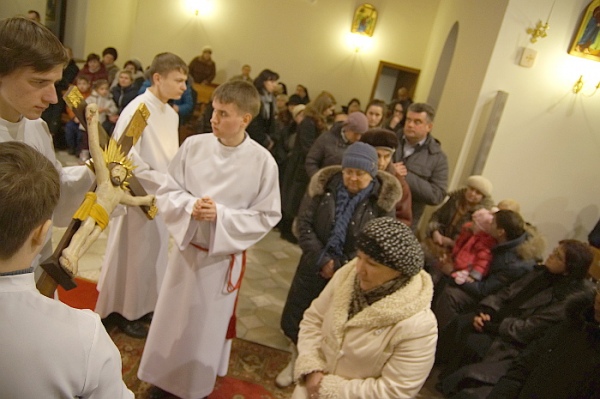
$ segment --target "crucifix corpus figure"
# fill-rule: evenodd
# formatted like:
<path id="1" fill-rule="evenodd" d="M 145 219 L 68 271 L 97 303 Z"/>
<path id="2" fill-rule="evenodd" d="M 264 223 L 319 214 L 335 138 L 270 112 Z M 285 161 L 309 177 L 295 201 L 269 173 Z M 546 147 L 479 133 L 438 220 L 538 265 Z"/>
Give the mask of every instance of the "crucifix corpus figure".
<path id="1" fill-rule="evenodd" d="M 90 152 L 92 157 L 96 176 L 97 187 L 95 191 L 87 193 L 85 199 L 73 218 L 82 222 L 70 242 L 69 246 L 64 249 L 59 259 L 60 264 L 73 276 L 77 273 L 79 259 L 89 248 L 108 224 L 110 214 L 118 204 L 133 206 L 149 206 L 152 210 L 151 214 L 156 215 L 155 195 L 132 196 L 129 192 L 127 179 L 132 175 L 132 171 L 135 167 L 130 159 L 123 154 L 120 147 L 115 140 L 110 139 L 106 149 L 102 150 L 99 143 L 98 126 L 98 112 L 96 104 L 91 104 L 86 107 L 86 114 Z"/>

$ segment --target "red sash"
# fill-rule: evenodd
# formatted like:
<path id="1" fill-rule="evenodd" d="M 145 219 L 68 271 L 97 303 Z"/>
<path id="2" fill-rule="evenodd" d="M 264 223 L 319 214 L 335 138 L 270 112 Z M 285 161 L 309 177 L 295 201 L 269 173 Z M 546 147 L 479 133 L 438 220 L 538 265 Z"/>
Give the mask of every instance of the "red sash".
<path id="1" fill-rule="evenodd" d="M 239 291 L 241 284 L 246 268 L 246 251 L 242 251 L 242 259 L 241 272 L 239 278 L 235 284 L 233 284 L 232 279 L 232 273 L 235 260 L 235 254 L 230 254 L 230 260 L 228 272 L 227 292 L 231 293 L 237 290 L 238 291 L 235 298 L 233 313 L 230 319 L 228 328 L 227 330 L 226 339 L 231 339 L 236 337 L 236 313 L 237 305 L 239 297 Z M 194 247 L 204 252 L 208 252 L 208 249 L 192 243 L 189 244 Z"/>

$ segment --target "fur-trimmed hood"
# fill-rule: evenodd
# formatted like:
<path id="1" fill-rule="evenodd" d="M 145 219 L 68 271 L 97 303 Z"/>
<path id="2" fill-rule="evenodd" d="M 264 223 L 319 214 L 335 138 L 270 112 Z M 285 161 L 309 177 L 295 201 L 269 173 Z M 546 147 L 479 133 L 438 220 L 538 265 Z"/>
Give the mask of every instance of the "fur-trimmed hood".
<path id="1" fill-rule="evenodd" d="M 410 279 L 408 283 L 398 290 L 365 308 L 348 321 L 348 309 L 354 289 L 354 284 L 356 276 L 356 266 L 357 258 L 355 258 L 336 273 L 340 273 L 341 282 L 332 304 L 334 309 L 335 335 L 341 338 L 344 327 L 361 327 L 367 329 L 374 329 L 396 324 L 429 307 L 433 296 L 433 285 L 430 275 L 422 270 Z"/>
<path id="2" fill-rule="evenodd" d="M 545 239 L 533 225 L 526 223 L 525 227 L 526 237 L 525 241 L 517 247 L 517 252 L 523 260 L 534 260 L 538 262 L 543 262 L 543 253 L 545 249 L 546 245 Z"/>
<path id="3" fill-rule="evenodd" d="M 402 188 L 396 177 L 385 171 L 378 171 L 376 178 L 380 184 L 379 192 L 374 194 L 377 196 L 377 205 L 387 212 L 393 210 L 396 204 L 402 198 Z M 342 167 L 337 165 L 323 168 L 313 175 L 307 189 L 307 194 L 312 198 L 325 193 L 328 183 L 334 176 L 342 171 Z"/>

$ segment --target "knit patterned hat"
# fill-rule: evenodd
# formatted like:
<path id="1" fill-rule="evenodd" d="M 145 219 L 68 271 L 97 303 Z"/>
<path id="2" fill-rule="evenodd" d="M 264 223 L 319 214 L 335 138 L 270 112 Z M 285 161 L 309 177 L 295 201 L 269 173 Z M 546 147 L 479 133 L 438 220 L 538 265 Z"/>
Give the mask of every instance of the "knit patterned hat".
<path id="1" fill-rule="evenodd" d="M 390 268 L 401 272 L 403 276 L 411 277 L 419 273 L 424 265 L 424 255 L 420 245 L 410 228 L 403 223 L 391 217 L 381 217 L 368 222 L 358 236 L 356 243 L 357 248 L 377 262 L 382 264 Z"/>
<path id="2" fill-rule="evenodd" d="M 349 146 L 343 154 L 342 163 L 342 168 L 351 168 L 363 170 L 370 174 L 373 178 L 377 175 L 378 167 L 378 156 L 374 147 L 365 143 L 359 142 L 355 142 Z"/>

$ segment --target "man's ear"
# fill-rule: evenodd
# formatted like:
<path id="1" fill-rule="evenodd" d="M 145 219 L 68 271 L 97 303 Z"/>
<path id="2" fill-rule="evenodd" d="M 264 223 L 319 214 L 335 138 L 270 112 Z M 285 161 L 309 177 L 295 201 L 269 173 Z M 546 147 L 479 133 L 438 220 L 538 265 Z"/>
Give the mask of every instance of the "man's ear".
<path id="1" fill-rule="evenodd" d="M 44 245 L 47 234 L 49 230 L 52 225 L 52 221 L 49 219 L 42 224 L 33 230 L 30 236 L 31 240 L 32 250 L 36 250 L 38 246 L 40 249 Z"/>

